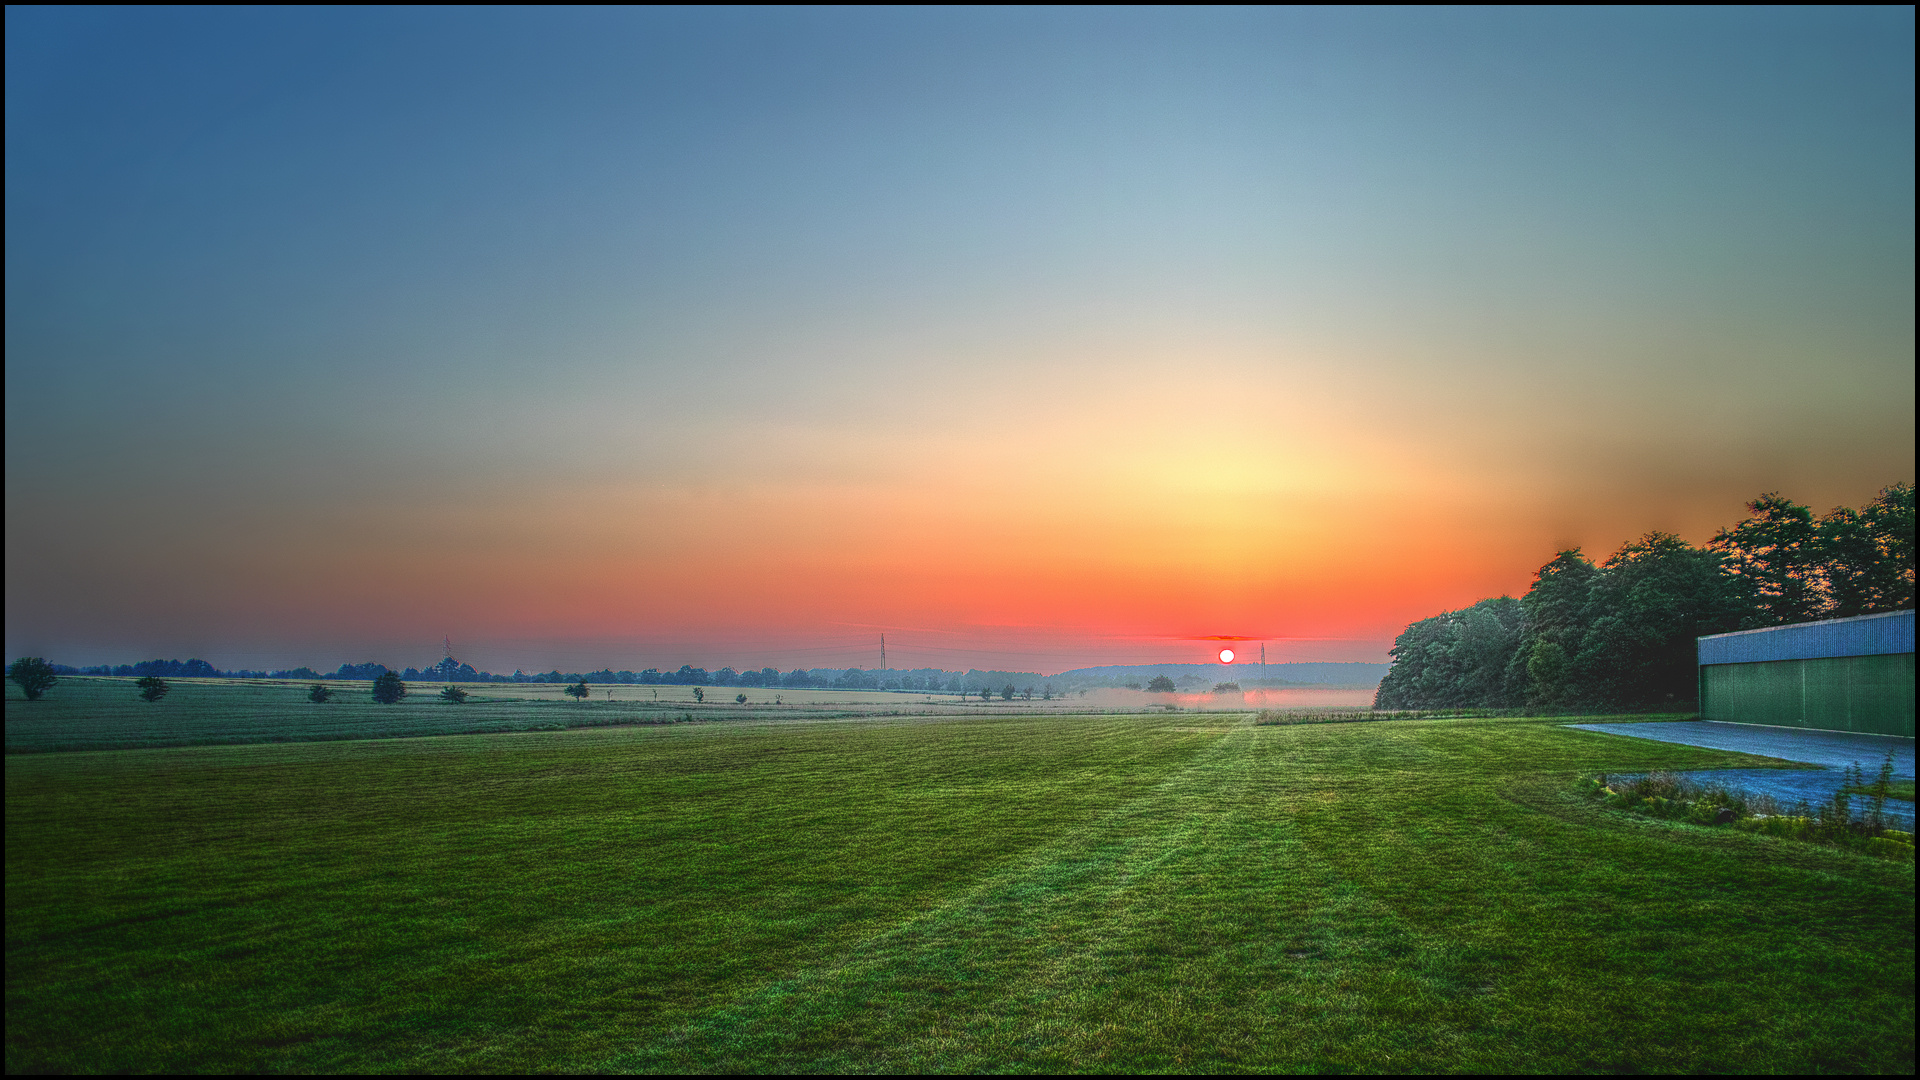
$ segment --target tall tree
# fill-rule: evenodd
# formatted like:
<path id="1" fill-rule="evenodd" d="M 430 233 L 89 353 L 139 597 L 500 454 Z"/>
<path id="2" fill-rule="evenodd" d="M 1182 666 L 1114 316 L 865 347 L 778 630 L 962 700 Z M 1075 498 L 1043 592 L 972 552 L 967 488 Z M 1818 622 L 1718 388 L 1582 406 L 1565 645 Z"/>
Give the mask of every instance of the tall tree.
<path id="1" fill-rule="evenodd" d="M 1821 552 L 1812 510 L 1772 491 L 1748 503 L 1749 518 L 1735 526 L 1719 530 L 1707 547 L 1728 557 L 1728 569 L 1750 582 L 1765 625 L 1808 621 L 1820 617 L 1825 606 L 1821 577 Z"/>
<path id="2" fill-rule="evenodd" d="M 1914 607 L 1915 594 L 1914 534 L 1915 528 L 1914 490 L 1911 484 L 1896 484 L 1883 489 L 1862 511 L 1839 507 L 1818 522 L 1818 557 L 1831 606 L 1828 613 L 1836 618 Z"/>
<path id="3" fill-rule="evenodd" d="M 1588 620 L 1587 610 L 1594 581 L 1599 573 L 1598 568 L 1584 556 L 1578 547 L 1557 552 L 1555 557 L 1537 571 L 1536 580 L 1521 601 L 1531 631 L 1537 637 L 1577 651 Z"/>
<path id="4" fill-rule="evenodd" d="M 1535 582 L 1520 601 L 1526 617 L 1527 637 L 1509 662 L 1508 683 L 1526 704 L 1544 706 L 1571 704 L 1578 692 L 1572 680 L 1572 658 L 1580 652 L 1586 634 L 1593 586 L 1601 571 L 1576 548 L 1562 550 L 1538 570 Z"/>
<path id="5" fill-rule="evenodd" d="M 1726 557 L 1717 552 L 1692 548 L 1675 535 L 1656 531 L 1627 544 L 1605 562 L 1591 594 L 1589 627 L 1574 663 L 1573 676 L 1586 702 L 1612 707 L 1662 706 L 1691 707 L 1697 695 L 1696 636 L 1735 630 L 1752 621 L 1757 604 L 1753 579 L 1727 572 Z"/>

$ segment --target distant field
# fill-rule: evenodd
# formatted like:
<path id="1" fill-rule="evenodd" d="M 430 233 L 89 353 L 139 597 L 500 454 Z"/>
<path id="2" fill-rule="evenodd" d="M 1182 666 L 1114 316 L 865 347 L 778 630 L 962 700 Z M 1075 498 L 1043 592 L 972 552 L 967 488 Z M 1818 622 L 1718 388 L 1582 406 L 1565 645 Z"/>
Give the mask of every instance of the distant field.
<path id="1" fill-rule="evenodd" d="M 1035 711 L 1005 702 L 925 701 L 925 695 L 814 691 L 768 693 L 706 687 L 706 702 L 695 702 L 691 687 L 596 686 L 586 702 L 565 696 L 561 684 L 462 684 L 472 695 L 465 704 L 450 704 L 438 696 L 443 684 L 413 683 L 408 698 L 391 706 L 372 702 L 369 682 L 322 680 L 338 692 L 334 701 L 318 705 L 306 700 L 311 681 L 196 679 L 170 680 L 171 692 L 157 703 L 139 701 L 133 678 L 65 677 L 44 699 L 27 704 L 16 687 L 8 683 L 6 745 L 8 753 L 375 738 L 543 730 L 649 723 L 868 715 L 876 712 L 985 714 Z M 734 703 L 737 693 L 749 693 L 748 705 Z"/>
<path id="2" fill-rule="evenodd" d="M 1095 690 L 1049 702 L 960 700 L 957 696 L 865 691 L 704 687 L 705 702 L 696 700 L 692 686 L 595 685 L 584 703 L 565 696 L 562 684 L 462 684 L 472 697 L 458 706 L 438 698 L 443 683 L 409 683 L 410 697 L 393 706 L 373 703 L 367 681 L 321 680 L 338 691 L 335 700 L 321 706 L 306 700 L 311 681 L 200 679 L 170 679 L 171 692 L 156 704 L 140 701 L 132 678 L 65 677 L 43 700 L 27 703 L 16 685 L 7 682 L 5 745 L 7 753 L 349 739 L 541 730 L 680 721 L 803 719 L 879 715 L 1002 715 L 1073 711 L 1140 711 L 1174 706 L 1186 710 L 1243 710 L 1265 702 L 1313 708 L 1353 704 L 1356 695 L 1370 702 L 1372 690 L 1304 688 L 1233 695 L 1153 695 L 1127 690 Z"/>
<path id="3" fill-rule="evenodd" d="M 825 723 L 766 721 L 385 740 L 7 756 L 7 1064 L 10 1071 L 1118 1071 L 1125 1070 L 1909 1072 L 1913 1063 L 1913 869 L 1852 854 L 1609 812 L 1566 791 L 1575 773 L 1758 764 L 1744 755 L 1567 730 L 1556 720 L 1438 720 L 1255 727 L 1247 715 L 905 717 Z M 206 688 L 203 707 L 251 688 Z"/>

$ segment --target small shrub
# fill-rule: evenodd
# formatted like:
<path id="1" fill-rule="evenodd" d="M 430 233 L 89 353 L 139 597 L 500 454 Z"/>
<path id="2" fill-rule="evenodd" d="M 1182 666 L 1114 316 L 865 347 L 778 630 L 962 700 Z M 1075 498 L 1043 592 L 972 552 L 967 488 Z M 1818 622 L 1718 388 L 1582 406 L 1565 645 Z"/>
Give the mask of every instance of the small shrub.
<path id="1" fill-rule="evenodd" d="M 468 692 L 458 686 L 450 684 L 441 690 L 439 696 L 447 702 L 457 704 L 464 703 L 468 698 Z"/>
<path id="2" fill-rule="evenodd" d="M 323 704 L 330 702 L 336 691 L 324 685 L 315 683 L 311 686 L 308 695 L 308 700 L 313 703 Z"/>
<path id="3" fill-rule="evenodd" d="M 1809 817 L 1790 815 L 1771 815 L 1751 818 L 1734 822 L 1735 827 L 1740 830 L 1787 839 L 1810 840 L 1816 823 Z"/>
<path id="4" fill-rule="evenodd" d="M 147 676 L 137 680 L 136 685 L 140 688 L 139 697 L 143 700 L 149 702 L 156 702 L 163 698 L 170 690 L 170 686 L 164 680 L 153 676 Z"/>

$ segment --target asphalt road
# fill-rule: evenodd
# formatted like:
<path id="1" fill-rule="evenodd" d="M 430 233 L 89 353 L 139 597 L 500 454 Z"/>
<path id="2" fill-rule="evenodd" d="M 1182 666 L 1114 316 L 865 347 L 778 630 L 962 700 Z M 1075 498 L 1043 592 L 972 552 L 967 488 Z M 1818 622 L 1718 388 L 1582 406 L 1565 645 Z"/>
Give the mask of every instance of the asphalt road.
<path id="1" fill-rule="evenodd" d="M 1760 769 L 1693 770 L 1683 774 L 1700 781 L 1716 781 L 1751 792 L 1769 794 L 1788 805 L 1803 799 L 1814 806 L 1828 801 L 1844 783 L 1843 768 L 1856 762 L 1870 783 L 1890 750 L 1893 754 L 1894 776 L 1911 781 L 1915 775 L 1915 741 L 1907 738 L 1697 721 L 1679 722 L 1569 724 L 1570 728 L 1624 736 L 1756 754 L 1820 767 L 1806 770 Z M 1884 811 L 1890 825 L 1909 831 L 1914 830 L 1914 803 L 1888 799 Z M 1852 802 L 1856 817 L 1864 814 L 1866 800 L 1856 797 Z"/>

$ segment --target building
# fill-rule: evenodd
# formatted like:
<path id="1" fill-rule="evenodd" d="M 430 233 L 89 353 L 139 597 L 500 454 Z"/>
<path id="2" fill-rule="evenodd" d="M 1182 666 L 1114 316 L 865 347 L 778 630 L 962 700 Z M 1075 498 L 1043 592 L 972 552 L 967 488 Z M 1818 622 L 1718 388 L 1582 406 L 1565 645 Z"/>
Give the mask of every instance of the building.
<path id="1" fill-rule="evenodd" d="M 1697 642 L 1701 718 L 1710 720 L 1915 737 L 1914 610 L 1893 612 L 1700 637 Z"/>

